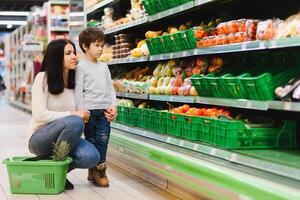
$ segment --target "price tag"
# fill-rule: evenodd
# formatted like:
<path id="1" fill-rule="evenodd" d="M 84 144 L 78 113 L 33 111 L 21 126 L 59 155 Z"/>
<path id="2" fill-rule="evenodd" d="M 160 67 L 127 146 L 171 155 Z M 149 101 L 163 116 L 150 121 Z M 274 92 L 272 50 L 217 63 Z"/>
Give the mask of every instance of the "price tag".
<path id="1" fill-rule="evenodd" d="M 259 49 L 264 49 L 265 47 L 265 42 L 260 41 L 259 44 Z"/>
<path id="2" fill-rule="evenodd" d="M 284 102 L 284 109 L 287 110 L 291 110 L 291 104 L 292 106 L 291 102 Z"/>
<path id="3" fill-rule="evenodd" d="M 193 148 L 193 150 L 197 151 L 199 146 L 198 144 L 195 144 Z"/>
<path id="4" fill-rule="evenodd" d="M 182 141 L 181 139 L 179 145 L 180 146 L 182 147 L 184 143 L 183 139 Z"/>
<path id="5" fill-rule="evenodd" d="M 243 51 L 247 49 L 247 44 L 246 43 L 242 43 L 241 46 L 241 50 L 243 50 Z"/>
<path id="6" fill-rule="evenodd" d="M 143 131 L 142 134 L 144 136 L 146 136 L 146 131 Z"/>
<path id="7" fill-rule="evenodd" d="M 181 5 L 179 9 L 181 11 L 185 10 L 183 9 L 185 8 Z"/>
<path id="8" fill-rule="evenodd" d="M 276 40 L 271 40 L 270 43 L 270 48 L 276 48 L 277 47 Z"/>
<path id="9" fill-rule="evenodd" d="M 212 148 L 210 154 L 210 155 L 215 156 L 216 154 L 216 149 L 214 148 Z"/>
<path id="10" fill-rule="evenodd" d="M 119 151 L 120 153 L 124 153 L 124 149 L 120 147 L 119 146 Z"/>
<path id="11" fill-rule="evenodd" d="M 236 153 L 232 153 L 230 156 L 229 160 L 232 162 L 236 162 L 237 160 L 238 155 Z"/>
<path id="12" fill-rule="evenodd" d="M 248 108 L 252 108 L 252 102 L 250 101 L 246 101 L 246 107 Z"/>
<path id="13" fill-rule="evenodd" d="M 170 143 L 171 141 L 171 139 L 172 138 L 168 137 L 167 136 L 166 143 Z"/>

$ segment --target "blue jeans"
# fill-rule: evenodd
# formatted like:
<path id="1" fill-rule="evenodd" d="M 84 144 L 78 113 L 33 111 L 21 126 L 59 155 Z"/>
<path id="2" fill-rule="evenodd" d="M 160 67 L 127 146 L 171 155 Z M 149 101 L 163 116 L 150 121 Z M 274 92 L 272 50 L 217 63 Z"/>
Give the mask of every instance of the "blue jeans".
<path id="1" fill-rule="evenodd" d="M 94 110 L 90 110 L 90 117 L 88 122 L 86 123 L 85 128 L 84 135 L 85 133 L 85 138 L 94 145 L 97 149 L 100 155 L 100 160 L 98 164 L 104 163 L 106 161 L 106 157 L 109 139 L 110 133 L 110 123 L 107 119 L 104 114 L 105 110 L 103 109 L 98 109 Z"/>
<path id="2" fill-rule="evenodd" d="M 52 143 L 58 143 L 64 140 L 68 142 L 70 146 L 70 154 L 69 156 L 73 158 L 73 162 L 70 164 L 69 169 L 80 168 L 90 168 L 96 166 L 100 159 L 100 155 L 94 145 L 84 139 L 80 138 L 82 134 L 84 129 L 84 125 L 83 121 L 80 117 L 76 116 L 69 116 L 57 119 L 47 124 L 42 126 L 36 130 L 30 139 L 29 144 L 29 148 L 30 152 L 38 156 L 45 156 L 52 155 L 53 150 Z"/>

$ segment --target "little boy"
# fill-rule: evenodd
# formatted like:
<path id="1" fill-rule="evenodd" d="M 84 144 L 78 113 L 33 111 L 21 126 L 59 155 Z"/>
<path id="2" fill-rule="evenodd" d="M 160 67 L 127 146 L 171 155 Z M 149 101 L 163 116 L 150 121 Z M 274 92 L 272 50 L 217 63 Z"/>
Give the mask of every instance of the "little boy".
<path id="1" fill-rule="evenodd" d="M 84 108 L 89 110 L 91 115 L 88 122 L 86 123 L 84 133 L 86 139 L 90 142 L 95 145 L 100 155 L 100 161 L 97 166 L 89 169 L 88 180 L 93 182 L 96 186 L 103 187 L 109 187 L 109 182 L 106 173 L 106 157 L 107 149 L 110 133 L 110 122 L 116 117 L 116 109 L 115 105 L 116 101 L 116 95 L 113 86 L 109 69 L 107 65 L 96 60 L 100 57 L 104 43 L 104 33 L 96 28 L 87 28 L 80 33 L 79 38 L 79 46 L 86 56 L 78 65 L 76 71 L 75 99 L 77 108 L 78 109 Z"/>

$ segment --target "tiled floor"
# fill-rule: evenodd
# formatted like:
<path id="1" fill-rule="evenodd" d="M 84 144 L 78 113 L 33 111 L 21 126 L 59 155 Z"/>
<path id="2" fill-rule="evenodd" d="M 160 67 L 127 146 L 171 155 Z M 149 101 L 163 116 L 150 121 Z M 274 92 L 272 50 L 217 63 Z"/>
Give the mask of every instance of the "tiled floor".
<path id="1" fill-rule="evenodd" d="M 109 166 L 108 173 L 110 180 L 110 188 L 98 188 L 94 186 L 86 180 L 87 170 L 80 170 L 78 169 L 71 172 L 68 176 L 71 182 L 75 185 L 75 189 L 70 191 L 65 192 L 58 195 L 14 195 L 10 193 L 9 188 L 8 178 L 5 165 L 1 163 L 0 165 L 0 200 L 33 200 L 37 199 L 46 200 L 50 199 L 61 200 L 71 200 L 69 199 L 87 200 L 155 200 L 178 199 L 173 196 L 135 176 L 127 173 L 119 168 L 111 164 Z M 7 105 L 0 99 L 0 162 L 5 158 L 20 155 L 31 155 L 27 149 L 27 143 L 25 135 L 26 126 L 30 120 L 30 115 Z"/>

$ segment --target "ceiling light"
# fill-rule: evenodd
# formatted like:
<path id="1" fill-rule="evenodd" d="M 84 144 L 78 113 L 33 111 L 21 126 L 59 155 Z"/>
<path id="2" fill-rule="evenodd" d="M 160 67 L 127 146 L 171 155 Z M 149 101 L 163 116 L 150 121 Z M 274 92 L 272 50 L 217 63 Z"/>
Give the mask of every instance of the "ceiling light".
<path id="1" fill-rule="evenodd" d="M 0 25 L 9 25 L 7 24 L 16 25 L 26 25 L 27 23 L 27 21 L 1 21 L 0 19 Z"/>
<path id="2" fill-rule="evenodd" d="M 7 28 L 10 29 L 12 28 L 12 24 L 7 24 Z"/>
<path id="3" fill-rule="evenodd" d="M 29 14 L 29 12 L 25 12 L 15 11 L 0 11 L 0 16 L 28 16 Z"/>

